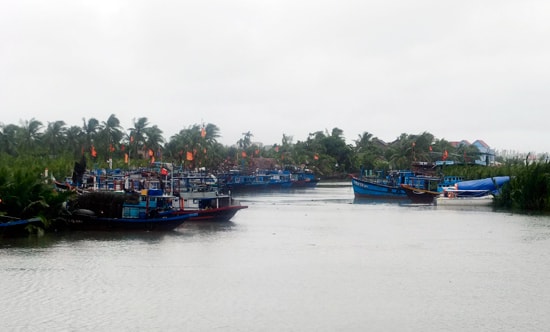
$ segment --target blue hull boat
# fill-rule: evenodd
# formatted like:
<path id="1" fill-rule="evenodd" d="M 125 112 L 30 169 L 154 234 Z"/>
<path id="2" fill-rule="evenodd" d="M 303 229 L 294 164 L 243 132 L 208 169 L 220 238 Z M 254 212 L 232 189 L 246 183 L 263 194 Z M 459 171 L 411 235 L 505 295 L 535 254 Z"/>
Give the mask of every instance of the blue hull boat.
<path id="1" fill-rule="evenodd" d="M 400 171 L 392 171 L 385 175 L 372 176 L 372 173 L 367 176 L 359 177 L 352 177 L 352 185 L 355 197 L 360 198 L 371 198 L 389 200 L 411 200 L 414 202 L 420 202 L 424 203 L 433 201 L 433 197 L 428 197 L 425 195 L 417 195 L 421 190 L 423 194 L 437 191 L 437 183 L 441 180 L 437 177 L 424 175 L 407 170 Z M 416 195 L 411 195 L 412 192 Z"/>
<path id="2" fill-rule="evenodd" d="M 91 231 L 118 231 L 122 230 L 135 231 L 168 231 L 173 230 L 181 225 L 187 220 L 198 215 L 198 213 L 176 214 L 171 214 L 167 216 L 163 216 L 142 218 L 106 218 L 98 217 L 89 210 L 78 210 L 72 213 L 71 218 L 66 220 L 66 225 L 70 230 Z"/>
<path id="3" fill-rule="evenodd" d="M 220 175 L 218 178 L 220 185 L 224 190 L 234 192 L 244 192 L 265 191 L 269 191 L 287 189 L 291 188 L 292 184 L 289 172 L 265 171 L 261 171 L 253 174 L 242 174 L 239 172 L 231 172 L 227 174 Z"/>
<path id="4" fill-rule="evenodd" d="M 355 197 L 360 198 L 392 199 L 408 199 L 406 193 L 400 185 L 401 184 L 396 185 L 386 182 L 380 182 L 375 180 L 363 179 L 352 177 L 352 185 L 354 192 Z"/>
<path id="5" fill-rule="evenodd" d="M 92 231 L 123 230 L 164 231 L 175 229 L 189 219 L 198 216 L 198 213 L 179 213 L 178 209 L 174 208 L 174 201 L 179 199 L 179 197 L 164 194 L 162 190 L 151 189 L 131 193 L 109 192 L 92 192 L 81 195 L 73 202 L 69 202 L 62 227 L 71 230 L 88 230 Z"/>

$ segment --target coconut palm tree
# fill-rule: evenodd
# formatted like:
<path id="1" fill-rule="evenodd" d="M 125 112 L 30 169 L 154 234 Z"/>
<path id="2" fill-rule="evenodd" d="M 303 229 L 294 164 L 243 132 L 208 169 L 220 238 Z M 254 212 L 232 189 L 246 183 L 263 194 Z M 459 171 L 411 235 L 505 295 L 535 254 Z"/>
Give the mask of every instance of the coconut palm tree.
<path id="1" fill-rule="evenodd" d="M 84 149 L 90 152 L 90 148 L 94 145 L 94 142 L 97 136 L 97 134 L 100 128 L 100 125 L 98 120 L 94 118 L 90 118 L 87 122 L 85 118 L 83 118 L 83 130 L 85 137 L 85 144 Z"/>
<path id="2" fill-rule="evenodd" d="M 18 142 L 17 135 L 20 128 L 17 125 L 11 124 L 5 125 L 0 126 L 0 151 L 8 154 L 14 156 L 18 155 L 17 146 Z"/>
<path id="3" fill-rule="evenodd" d="M 53 122 L 49 122 L 43 136 L 42 140 L 45 145 L 49 151 L 49 155 L 56 157 L 60 151 L 62 151 L 65 145 L 67 140 L 66 133 L 67 130 L 65 122 L 61 120 Z"/>
<path id="4" fill-rule="evenodd" d="M 98 145 L 100 145 L 99 149 L 100 149 L 107 155 L 111 156 L 112 152 L 117 148 L 118 148 L 124 136 L 123 128 L 121 127 L 119 119 L 112 113 L 109 118 L 101 123 L 98 133 Z"/>
<path id="5" fill-rule="evenodd" d="M 162 135 L 163 131 L 159 129 L 157 125 L 153 125 L 152 127 L 144 128 L 143 131 L 145 135 L 145 145 L 143 146 L 146 146 L 148 150 L 152 150 L 155 154 L 161 150 L 161 147 L 164 142 L 164 139 Z"/>
<path id="6" fill-rule="evenodd" d="M 65 133 L 66 137 L 66 151 L 72 154 L 74 158 L 77 158 L 83 154 L 84 147 L 86 144 L 86 137 L 81 127 L 77 126 L 72 126 L 67 129 Z"/>
<path id="7" fill-rule="evenodd" d="M 386 153 L 386 158 L 389 162 L 391 167 L 394 169 L 409 169 L 411 165 L 413 150 L 412 140 L 410 139 L 408 134 L 402 133 L 395 141 L 390 144 Z"/>
<path id="8" fill-rule="evenodd" d="M 129 138 L 130 148 L 130 157 L 135 158 L 138 156 L 138 152 L 143 150 L 143 148 L 145 145 L 146 138 L 145 133 L 149 127 L 149 123 L 147 117 L 141 117 L 133 120 L 133 127 L 129 128 L 130 134 L 129 133 L 130 139 Z"/>
<path id="9" fill-rule="evenodd" d="M 355 167 L 357 169 L 361 168 L 361 166 L 366 169 L 376 169 L 378 164 L 377 161 L 384 160 L 383 156 L 383 152 L 378 142 L 378 139 L 374 139 L 372 134 L 368 132 L 364 132 L 363 134 L 358 135 L 358 139 L 354 141 L 355 143 L 354 151 L 356 156 L 355 161 L 356 162 Z"/>
<path id="10" fill-rule="evenodd" d="M 237 143 L 239 147 L 246 150 L 251 144 L 251 137 L 255 136 L 249 131 L 244 133 L 242 134 L 244 138 L 239 139 L 239 140 Z"/>
<path id="11" fill-rule="evenodd" d="M 33 118 L 31 120 L 27 120 L 23 121 L 17 132 L 18 144 L 18 148 L 20 153 L 32 153 L 37 148 L 40 141 L 42 135 L 40 131 L 43 126 L 41 122 Z"/>

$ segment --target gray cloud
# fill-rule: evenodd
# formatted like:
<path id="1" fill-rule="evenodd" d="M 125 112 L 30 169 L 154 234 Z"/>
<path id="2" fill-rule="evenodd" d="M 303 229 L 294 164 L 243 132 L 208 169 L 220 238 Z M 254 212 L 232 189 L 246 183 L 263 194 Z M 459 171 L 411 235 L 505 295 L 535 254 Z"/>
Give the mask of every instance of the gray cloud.
<path id="1" fill-rule="evenodd" d="M 80 125 L 83 118 L 97 117 L 101 122 L 114 112 L 128 128 L 133 118 L 145 116 L 164 131 L 167 138 L 192 124 L 210 122 L 220 126 L 223 144 L 234 144 L 246 130 L 254 133 L 254 139 L 269 144 L 280 142 L 283 134 L 305 141 L 310 132 L 339 127 L 350 142 L 365 131 L 390 142 L 402 133 L 416 134 L 426 131 L 446 140 L 483 139 L 494 148 L 544 152 L 550 150 L 545 120 L 549 104 L 545 89 L 549 82 L 550 3 L 539 1 L 390 1 L 153 1 L 9 1 L 0 3 L 0 105 L 3 123 L 16 123 L 33 117 L 44 122 L 63 119 L 70 125 Z"/>

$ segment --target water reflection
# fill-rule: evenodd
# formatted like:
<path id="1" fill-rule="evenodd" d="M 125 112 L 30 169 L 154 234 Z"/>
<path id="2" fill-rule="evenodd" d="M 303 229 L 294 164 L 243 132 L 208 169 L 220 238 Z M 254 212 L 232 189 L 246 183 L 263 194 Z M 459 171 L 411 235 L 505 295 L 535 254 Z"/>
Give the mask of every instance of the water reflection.
<path id="1" fill-rule="evenodd" d="M 413 203 L 408 200 L 404 199 L 394 199 L 374 198 L 370 198 L 354 197 L 353 202 L 353 204 L 374 205 L 410 205 Z"/>
<path id="2" fill-rule="evenodd" d="M 451 211 L 459 211 L 478 212 L 492 212 L 496 211 L 494 207 L 485 205 L 455 205 L 457 206 L 449 205 L 435 205 L 436 209 L 439 210 L 446 211 L 444 210 Z"/>
<path id="3" fill-rule="evenodd" d="M 55 246 L 64 243 L 72 243 L 93 241 L 96 242 L 113 242 L 136 241 L 151 243 L 158 243 L 168 236 L 179 234 L 175 231 L 164 232 L 116 231 L 111 232 L 105 231 L 73 231 L 71 232 L 49 233 L 41 235 L 30 235 L 27 237 L 9 239 L 5 239 L 0 243 L 0 248 L 11 248 L 15 247 L 24 248 L 45 248 Z"/>
<path id="4" fill-rule="evenodd" d="M 195 232 L 207 233 L 226 232 L 232 231 L 236 227 L 235 223 L 231 221 L 225 222 L 216 222 L 200 221 L 194 222 L 188 222 L 183 226 L 178 228 L 177 230 L 180 234 L 192 231 Z"/>
<path id="5" fill-rule="evenodd" d="M 42 235 L 33 234 L 26 237 L 7 238 L 0 241 L 0 250 L 12 248 L 45 248 L 68 244 L 69 243 L 75 244 L 81 242 L 113 242 L 117 243 L 134 242 L 138 242 L 152 244 L 157 244 L 168 238 L 185 238 L 202 234 L 203 235 L 210 236 L 215 233 L 232 231 L 237 225 L 233 222 L 214 222 L 203 221 L 199 222 L 187 222 L 181 226 L 174 230 L 162 232 L 150 231 L 74 231 L 47 233 Z"/>

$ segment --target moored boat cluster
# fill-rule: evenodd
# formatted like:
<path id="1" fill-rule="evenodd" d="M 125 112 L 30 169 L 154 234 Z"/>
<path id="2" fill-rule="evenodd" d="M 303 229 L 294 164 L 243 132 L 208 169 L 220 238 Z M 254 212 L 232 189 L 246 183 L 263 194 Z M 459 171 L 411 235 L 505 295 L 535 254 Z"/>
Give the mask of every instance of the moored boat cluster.
<path id="1" fill-rule="evenodd" d="M 203 169 L 191 171 L 166 163 L 156 162 L 145 168 L 130 170 L 92 170 L 84 169 L 76 162 L 73 176 L 62 181 L 53 180 L 56 191 L 75 194 L 63 206 L 61 213 L 48 228 L 58 231 L 69 230 L 139 230 L 154 231 L 175 229 L 186 221 L 201 221 L 226 222 L 232 219 L 237 212 L 248 207 L 233 197 L 233 193 L 255 190 L 273 190 L 314 187 L 319 180 L 314 173 L 306 169 L 264 170 L 256 170 L 248 173 L 235 171 L 213 175 Z M 0 222 L 0 230 L 2 234 L 23 233 L 31 227 L 40 227 L 40 219 L 25 220 L 15 218 Z"/>
<path id="2" fill-rule="evenodd" d="M 501 176 L 465 181 L 461 177 L 453 176 L 437 176 L 415 172 L 408 170 L 402 171 L 391 171 L 386 173 L 380 172 L 376 173 L 361 171 L 361 175 L 352 177 L 352 184 L 355 197 L 361 199 L 402 200 L 420 204 L 455 205 L 491 205 L 494 197 L 498 195 L 503 185 L 511 180 L 509 176 Z"/>

